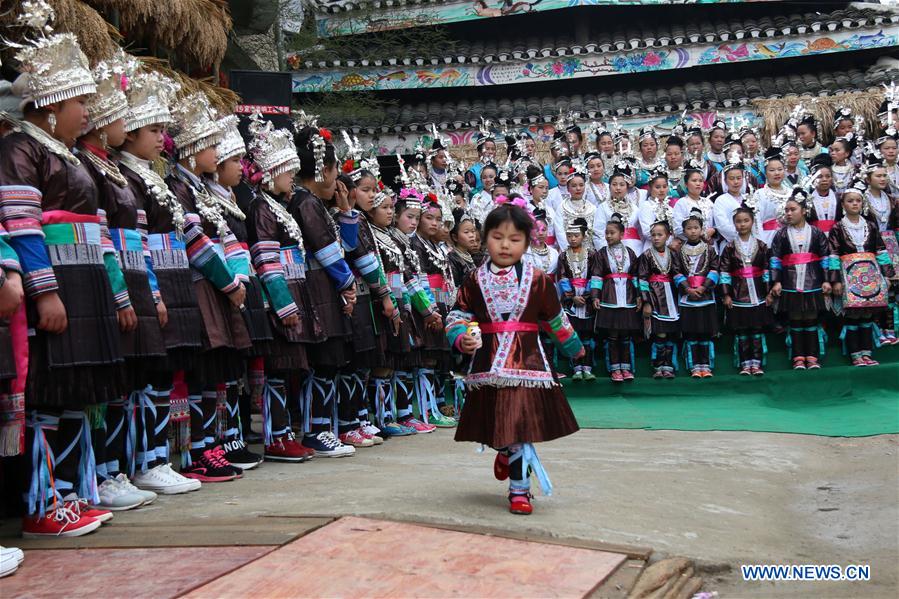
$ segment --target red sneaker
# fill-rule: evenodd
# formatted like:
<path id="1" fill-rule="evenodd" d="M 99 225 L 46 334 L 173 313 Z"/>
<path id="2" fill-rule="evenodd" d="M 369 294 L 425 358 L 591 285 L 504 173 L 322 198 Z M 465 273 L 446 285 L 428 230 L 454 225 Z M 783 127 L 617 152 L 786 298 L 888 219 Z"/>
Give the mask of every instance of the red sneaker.
<path id="1" fill-rule="evenodd" d="M 821 367 L 819 363 L 818 358 L 813 356 L 806 357 L 806 365 L 808 369 L 820 369 Z"/>
<path id="2" fill-rule="evenodd" d="M 623 370 L 621 371 L 622 379 L 625 381 L 633 381 L 635 377 L 634 376 L 634 375 L 631 371 L 627 370 Z"/>
<path id="3" fill-rule="evenodd" d="M 437 430 L 437 426 L 424 422 L 415 418 L 411 418 L 404 420 L 402 420 L 398 423 L 406 427 L 412 428 L 419 434 L 424 434 L 431 433 Z"/>
<path id="4" fill-rule="evenodd" d="M 857 367 L 864 367 L 868 366 L 868 363 L 862 357 L 859 357 L 852 359 L 852 366 Z"/>
<path id="5" fill-rule="evenodd" d="M 621 371 L 620 370 L 616 370 L 611 373 L 610 378 L 611 382 L 623 382 L 624 379 Z"/>
<path id="6" fill-rule="evenodd" d="M 529 502 L 530 494 L 509 494 L 510 508 L 510 512 L 514 514 L 527 515 L 531 514 L 533 510 L 532 504 Z"/>
<path id="7" fill-rule="evenodd" d="M 751 374 L 754 376 L 759 376 L 764 375 L 764 370 L 760 367 L 753 367 L 751 370 Z"/>
<path id="8" fill-rule="evenodd" d="M 879 362 L 875 360 L 870 356 L 863 356 L 862 358 L 867 366 L 874 366 L 879 365 Z"/>
<path id="9" fill-rule="evenodd" d="M 793 358 L 792 365 L 793 370 L 806 370 L 806 358 L 804 357 L 798 356 Z"/>
<path id="10" fill-rule="evenodd" d="M 714 376 L 711 370 L 703 370 L 702 373 L 702 377 L 705 378 L 710 378 Z"/>
<path id="11" fill-rule="evenodd" d="M 79 514 L 72 510 L 70 506 L 61 502 L 56 509 L 48 511 L 43 518 L 26 516 L 23 518 L 22 533 L 23 538 L 62 537 L 72 537 L 85 535 L 95 530 L 101 526 L 101 522 L 93 518 Z"/>
<path id="12" fill-rule="evenodd" d="M 113 512 L 106 510 L 91 508 L 88 504 L 87 500 L 76 497 L 73 493 L 63 499 L 64 503 L 71 511 L 80 516 L 94 519 L 101 523 L 109 521 L 113 518 Z"/>
<path id="13" fill-rule="evenodd" d="M 275 438 L 271 445 L 264 446 L 264 459 L 267 461 L 292 462 L 297 463 L 306 461 L 309 457 L 308 455 L 311 450 L 308 450 L 294 440 L 286 437 Z M 315 451 L 312 451 L 313 456 Z"/>
<path id="14" fill-rule="evenodd" d="M 503 481 L 509 478 L 509 458 L 510 457 L 498 451 L 494 463 L 494 475 L 497 480 Z"/>

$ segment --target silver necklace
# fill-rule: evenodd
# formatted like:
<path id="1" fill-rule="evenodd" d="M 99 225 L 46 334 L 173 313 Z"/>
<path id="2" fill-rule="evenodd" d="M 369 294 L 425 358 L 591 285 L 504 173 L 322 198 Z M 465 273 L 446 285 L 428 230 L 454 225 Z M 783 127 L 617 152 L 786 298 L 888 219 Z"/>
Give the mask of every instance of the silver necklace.
<path id="1" fill-rule="evenodd" d="M 185 223 L 184 210 L 177 198 L 170 190 L 162 177 L 157 173 L 143 164 L 137 159 L 128 154 L 122 154 L 121 163 L 134 172 L 143 182 L 149 195 L 154 198 L 159 205 L 171 214 L 174 226 L 179 237 L 183 234 Z"/>
<path id="2" fill-rule="evenodd" d="M 117 186 L 121 188 L 126 188 L 128 184 L 127 181 L 115 164 L 96 155 L 86 148 L 78 154 L 83 156 L 93 165 L 97 168 L 103 176 L 111 181 Z"/>
<path id="3" fill-rule="evenodd" d="M 298 243 L 298 248 L 302 251 L 304 247 L 302 234 L 299 225 L 286 208 L 277 200 L 270 195 L 265 190 L 260 190 L 260 195 L 272 212 L 276 219 L 283 227 L 288 236 Z"/>

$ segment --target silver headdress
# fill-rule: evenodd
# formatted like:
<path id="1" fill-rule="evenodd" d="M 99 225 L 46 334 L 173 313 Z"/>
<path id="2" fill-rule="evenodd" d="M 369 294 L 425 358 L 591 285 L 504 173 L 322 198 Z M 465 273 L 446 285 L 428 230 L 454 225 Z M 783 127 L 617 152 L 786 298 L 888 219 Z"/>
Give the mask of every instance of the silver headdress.
<path id="1" fill-rule="evenodd" d="M 15 57 L 21 64 L 22 73 L 14 83 L 15 94 L 22 97 L 24 103 L 33 102 L 37 108 L 76 97 L 95 93 L 96 85 L 90 71 L 89 62 L 79 46 L 76 36 L 71 33 L 54 33 L 49 23 L 56 17 L 52 7 L 44 0 L 27 0 L 21 3 L 22 12 L 16 20 L 17 25 L 32 29 L 38 36 L 34 39 L 29 39 L 24 44 L 8 43 L 19 50 Z"/>
<path id="2" fill-rule="evenodd" d="M 88 131 L 102 128 L 119 119 L 127 118 L 129 112 L 128 99 L 125 92 L 128 80 L 129 74 L 137 70 L 137 61 L 133 57 L 129 57 L 120 49 L 112 58 L 98 63 L 92 71 L 93 76 L 97 86 L 97 92 L 87 101 L 88 123 Z"/>
<path id="3" fill-rule="evenodd" d="M 180 158 L 191 157 L 208 148 L 216 145 L 221 141 L 222 131 L 217 123 L 207 96 L 198 92 L 180 98 L 173 107 L 173 114 L 175 122 L 175 129 L 174 142 Z"/>
<path id="4" fill-rule="evenodd" d="M 669 232 L 674 230 L 674 225 L 673 210 L 667 200 L 658 202 L 654 210 L 653 217 L 654 219 L 653 224 L 663 223 L 667 223 Z"/>
<path id="5" fill-rule="evenodd" d="M 246 154 L 246 146 L 243 138 L 238 128 L 239 120 L 237 116 L 233 115 L 228 115 L 218 120 L 217 125 L 223 133 L 221 140 L 217 146 L 217 162 L 220 164 L 233 157 L 238 156 L 242 156 Z"/>
<path id="6" fill-rule="evenodd" d="M 290 131 L 286 129 L 275 129 L 271 121 L 265 121 L 259 113 L 255 113 L 250 118 L 249 130 L 252 138 L 249 144 L 249 151 L 255 163 L 264 174 L 263 179 L 263 184 L 270 185 L 274 178 L 288 171 L 298 171 L 300 167 L 300 161 L 293 141 L 293 137 Z"/>
<path id="7" fill-rule="evenodd" d="M 125 127 L 126 131 L 130 132 L 152 124 L 167 124 L 172 122 L 172 116 L 169 107 L 181 86 L 173 80 L 154 71 L 144 70 L 136 73 L 129 83 L 126 92 L 130 108 Z"/>

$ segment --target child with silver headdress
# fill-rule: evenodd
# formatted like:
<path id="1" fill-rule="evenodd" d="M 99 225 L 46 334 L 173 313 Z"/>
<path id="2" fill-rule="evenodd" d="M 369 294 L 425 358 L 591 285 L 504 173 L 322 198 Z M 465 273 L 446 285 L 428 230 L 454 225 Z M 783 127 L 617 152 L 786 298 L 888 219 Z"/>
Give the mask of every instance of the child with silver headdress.
<path id="1" fill-rule="evenodd" d="M 820 368 L 820 359 L 824 356 L 825 334 L 820 325 L 820 313 L 827 307 L 823 298 L 831 293 L 831 285 L 827 279 L 825 270 L 829 267 L 827 237 L 818 229 L 807 222 L 807 216 L 810 209 L 809 193 L 800 187 L 796 187 L 784 205 L 784 218 L 786 225 L 776 232 L 771 245 L 770 269 L 773 298 L 779 298 L 776 311 L 786 316 L 789 322 L 788 342 L 793 368 L 799 370 Z"/>

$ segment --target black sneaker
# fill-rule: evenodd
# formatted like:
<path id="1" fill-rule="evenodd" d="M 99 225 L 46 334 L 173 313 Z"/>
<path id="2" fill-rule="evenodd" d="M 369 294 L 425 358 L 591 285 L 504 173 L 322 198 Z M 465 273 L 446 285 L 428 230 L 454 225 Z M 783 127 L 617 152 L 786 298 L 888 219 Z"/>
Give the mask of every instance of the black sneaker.
<path id="1" fill-rule="evenodd" d="M 242 440 L 237 439 L 232 441 L 224 443 L 222 446 L 225 460 L 234 466 L 243 470 L 249 470 L 254 468 L 262 462 L 262 456 L 251 452 Z"/>
<path id="2" fill-rule="evenodd" d="M 199 480 L 202 482 L 224 482 L 233 480 L 238 476 L 230 465 L 226 465 L 220 458 L 212 454 L 212 450 L 207 450 L 200 458 L 192 460 L 191 465 L 181 469 L 180 474 L 185 477 Z"/>

